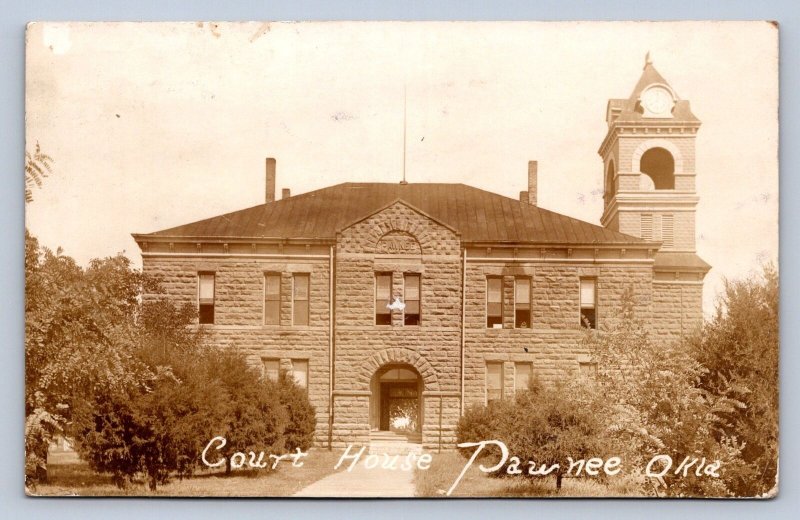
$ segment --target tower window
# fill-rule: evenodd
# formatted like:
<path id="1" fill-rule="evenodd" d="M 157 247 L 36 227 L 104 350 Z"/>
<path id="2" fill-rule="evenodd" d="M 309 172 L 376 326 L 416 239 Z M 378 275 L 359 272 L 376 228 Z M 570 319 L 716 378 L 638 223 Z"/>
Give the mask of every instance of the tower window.
<path id="1" fill-rule="evenodd" d="M 671 189 L 675 189 L 674 164 L 674 159 L 670 152 L 663 148 L 656 147 L 647 150 L 642 156 L 640 162 L 640 172 L 647 177 L 642 179 L 643 183 L 641 188 L 646 189 L 645 182 L 652 186 L 646 186 L 651 189 L 660 190 Z"/>
<path id="2" fill-rule="evenodd" d="M 653 214 L 641 214 L 641 238 L 647 240 L 653 240 Z"/>
<path id="3" fill-rule="evenodd" d="M 674 248 L 674 216 L 670 214 L 666 214 L 661 216 L 661 231 L 662 247 L 667 248 Z"/>
<path id="4" fill-rule="evenodd" d="M 588 328 L 595 329 L 597 324 L 596 321 L 596 278 L 580 278 L 580 320 L 581 326 Z"/>

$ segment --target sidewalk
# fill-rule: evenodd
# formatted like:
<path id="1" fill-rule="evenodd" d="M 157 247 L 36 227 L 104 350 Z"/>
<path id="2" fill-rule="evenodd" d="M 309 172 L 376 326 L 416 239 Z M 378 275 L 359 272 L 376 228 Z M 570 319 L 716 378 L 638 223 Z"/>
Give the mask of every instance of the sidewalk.
<path id="1" fill-rule="evenodd" d="M 293 496 L 300 497 L 414 497 L 413 471 L 389 470 L 378 467 L 367 469 L 363 460 L 349 472 L 345 469 L 336 473 L 331 474 L 299 491 Z"/>

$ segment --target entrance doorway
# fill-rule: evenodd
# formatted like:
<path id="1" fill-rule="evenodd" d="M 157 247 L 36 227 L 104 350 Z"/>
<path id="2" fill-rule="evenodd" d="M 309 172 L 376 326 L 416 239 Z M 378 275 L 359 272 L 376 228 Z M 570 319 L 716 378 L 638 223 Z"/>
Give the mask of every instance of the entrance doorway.
<path id="1" fill-rule="evenodd" d="M 409 365 L 389 365 L 378 370 L 374 376 L 371 387 L 370 411 L 371 427 L 372 431 L 388 431 L 403 434 L 415 434 L 421 432 L 422 414 L 421 402 L 422 384 L 421 378 L 414 368 Z"/>

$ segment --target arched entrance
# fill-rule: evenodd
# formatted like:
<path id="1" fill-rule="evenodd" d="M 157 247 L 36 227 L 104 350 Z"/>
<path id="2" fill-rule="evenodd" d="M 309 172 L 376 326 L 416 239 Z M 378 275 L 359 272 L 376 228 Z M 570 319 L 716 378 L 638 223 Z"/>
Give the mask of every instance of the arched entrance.
<path id="1" fill-rule="evenodd" d="M 408 364 L 389 364 L 378 369 L 372 377 L 370 387 L 371 392 L 370 403 L 370 430 L 375 431 L 389 431 L 402 434 L 419 434 L 422 430 L 422 401 L 423 381 L 416 369 Z"/>

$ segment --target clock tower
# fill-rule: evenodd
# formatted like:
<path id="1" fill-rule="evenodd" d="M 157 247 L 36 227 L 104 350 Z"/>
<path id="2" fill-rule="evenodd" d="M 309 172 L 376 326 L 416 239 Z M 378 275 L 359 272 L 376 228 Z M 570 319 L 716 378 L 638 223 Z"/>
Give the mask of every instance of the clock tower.
<path id="1" fill-rule="evenodd" d="M 608 129 L 599 151 L 604 167 L 604 207 L 601 224 L 610 229 L 654 242 L 654 283 L 670 284 L 667 290 L 685 286 L 699 285 L 699 290 L 689 291 L 679 290 L 680 306 L 694 307 L 697 319 L 702 319 L 702 280 L 711 267 L 696 254 L 695 227 L 696 207 L 699 199 L 696 193 L 695 149 L 697 133 L 701 123 L 690 109 L 689 101 L 680 98 L 672 87 L 655 68 L 648 53 L 640 79 L 628 98 L 609 100 L 606 113 Z M 686 329 L 687 321 L 681 311 L 679 325 L 682 336 Z M 655 316 L 660 312 L 655 302 L 654 306 Z"/>

